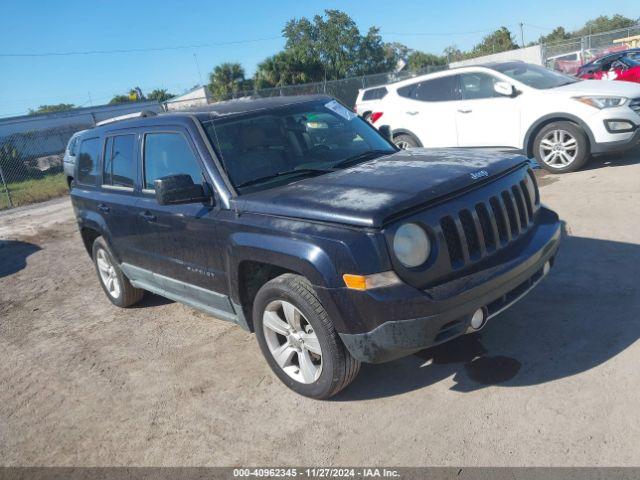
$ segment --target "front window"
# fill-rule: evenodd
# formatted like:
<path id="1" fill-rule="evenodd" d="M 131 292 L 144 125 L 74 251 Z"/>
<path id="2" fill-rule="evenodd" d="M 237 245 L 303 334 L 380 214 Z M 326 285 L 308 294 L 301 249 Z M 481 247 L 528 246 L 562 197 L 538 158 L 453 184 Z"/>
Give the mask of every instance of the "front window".
<path id="1" fill-rule="evenodd" d="M 494 90 L 495 83 L 499 81 L 497 78 L 485 73 L 477 72 L 465 73 L 460 75 L 460 81 L 462 94 L 462 98 L 466 100 L 483 99 L 497 97 L 502 97 Z"/>
<path id="2" fill-rule="evenodd" d="M 144 153 L 144 188 L 148 190 L 155 190 L 154 181 L 162 177 L 181 174 L 190 175 L 195 185 L 202 183 L 202 171 L 194 153 L 191 149 L 187 140 L 182 134 L 170 132 L 150 133 L 145 134 Z"/>
<path id="3" fill-rule="evenodd" d="M 324 101 L 275 108 L 203 122 L 206 133 L 215 148 L 232 183 L 240 193 L 248 193 L 252 191 L 274 187 L 310 176 L 323 174 L 395 151 L 394 147 L 375 130 L 355 114 L 335 101 Z"/>
<path id="4" fill-rule="evenodd" d="M 550 89 L 577 82 L 579 80 L 564 74 L 547 69 L 541 66 L 531 64 L 516 62 L 497 64 L 491 68 L 512 78 L 530 87 L 538 89 Z"/>

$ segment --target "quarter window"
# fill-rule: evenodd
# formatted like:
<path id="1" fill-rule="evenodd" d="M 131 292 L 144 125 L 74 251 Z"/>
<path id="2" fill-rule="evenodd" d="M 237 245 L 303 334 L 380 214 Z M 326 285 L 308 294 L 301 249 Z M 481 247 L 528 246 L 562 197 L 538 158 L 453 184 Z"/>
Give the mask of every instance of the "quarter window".
<path id="1" fill-rule="evenodd" d="M 498 80 L 493 76 L 483 73 L 466 73 L 460 75 L 461 83 L 462 98 L 466 100 L 481 99 L 501 96 L 494 90 L 494 85 Z"/>
<path id="2" fill-rule="evenodd" d="M 77 159 L 78 168 L 76 181 L 81 184 L 90 185 L 95 185 L 97 181 L 98 171 L 98 158 L 100 142 L 98 138 L 91 138 L 81 141 L 79 149 Z"/>
<path id="3" fill-rule="evenodd" d="M 145 135 L 144 154 L 144 167 L 145 189 L 153 190 L 155 180 L 166 176 L 184 174 L 189 174 L 195 184 L 202 184 L 202 171 L 196 157 L 192 151 L 185 137 L 179 133 L 149 133 Z"/>
<path id="4" fill-rule="evenodd" d="M 398 94 L 403 97 L 428 102 L 436 102 L 460 100 L 459 75 L 452 75 L 419 82 L 398 89 Z"/>
<path id="5" fill-rule="evenodd" d="M 135 135 L 120 135 L 107 138 L 105 148 L 103 178 L 103 184 L 106 185 L 133 188 L 135 183 L 136 162 L 135 161 Z"/>

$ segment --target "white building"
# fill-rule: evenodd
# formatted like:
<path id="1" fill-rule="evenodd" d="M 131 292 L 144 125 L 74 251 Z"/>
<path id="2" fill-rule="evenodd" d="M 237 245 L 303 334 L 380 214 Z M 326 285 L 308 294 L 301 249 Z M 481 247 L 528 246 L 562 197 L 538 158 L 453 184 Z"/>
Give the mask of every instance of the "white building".
<path id="1" fill-rule="evenodd" d="M 211 95 L 206 86 L 200 86 L 191 90 L 184 94 L 175 97 L 165 102 L 166 111 L 172 111 L 186 109 L 193 107 L 206 105 L 211 102 Z"/>

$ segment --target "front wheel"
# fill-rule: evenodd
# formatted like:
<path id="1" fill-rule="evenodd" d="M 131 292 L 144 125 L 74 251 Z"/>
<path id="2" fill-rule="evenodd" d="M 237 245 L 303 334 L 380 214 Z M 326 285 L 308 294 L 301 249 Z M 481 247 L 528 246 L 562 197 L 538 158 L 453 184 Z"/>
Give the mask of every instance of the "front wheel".
<path id="1" fill-rule="evenodd" d="M 583 129 L 571 122 L 562 121 L 552 123 L 542 128 L 535 138 L 534 143 L 534 156 L 539 165 L 551 173 L 564 173 L 576 171 L 586 163 L 589 157 L 589 143 Z"/>
<path id="2" fill-rule="evenodd" d="M 268 282 L 260 289 L 255 298 L 253 312 L 255 331 L 259 345 L 270 367 L 283 383 L 299 394 L 316 399 L 325 399 L 334 395 L 351 383 L 355 379 L 361 364 L 351 356 L 340 339 L 326 311 L 318 299 L 310 283 L 303 277 L 292 274 L 284 274 Z"/>

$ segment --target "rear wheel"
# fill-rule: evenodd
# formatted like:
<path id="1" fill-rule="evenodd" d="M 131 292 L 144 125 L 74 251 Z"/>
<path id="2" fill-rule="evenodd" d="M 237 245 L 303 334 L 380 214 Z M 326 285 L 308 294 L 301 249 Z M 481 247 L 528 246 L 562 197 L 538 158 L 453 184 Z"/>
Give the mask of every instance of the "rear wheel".
<path id="1" fill-rule="evenodd" d="M 128 307 L 140 301 L 144 294 L 144 290 L 133 287 L 129 281 L 123 273 L 106 243 L 102 237 L 99 237 L 93 242 L 92 255 L 97 273 L 102 287 L 109 300 L 114 304 L 120 307 Z"/>
<path id="2" fill-rule="evenodd" d="M 535 138 L 534 143 L 534 155 L 539 165 L 548 171 L 554 173 L 564 173 L 576 171 L 586 163 L 590 155 L 587 137 L 582 128 L 571 122 L 562 121 L 552 123 L 542 128 Z"/>
<path id="3" fill-rule="evenodd" d="M 400 134 L 395 136 L 394 135 L 393 143 L 399 148 L 403 150 L 411 148 L 416 148 L 419 146 L 417 141 L 411 136 L 406 134 Z"/>
<path id="4" fill-rule="evenodd" d="M 283 383 L 299 394 L 316 399 L 325 399 L 334 395 L 351 383 L 355 379 L 361 364 L 349 354 L 339 337 L 326 311 L 319 301 L 309 282 L 303 277 L 292 274 L 285 274 L 266 283 L 256 295 L 253 312 L 255 331 L 259 345 L 270 367 Z"/>

